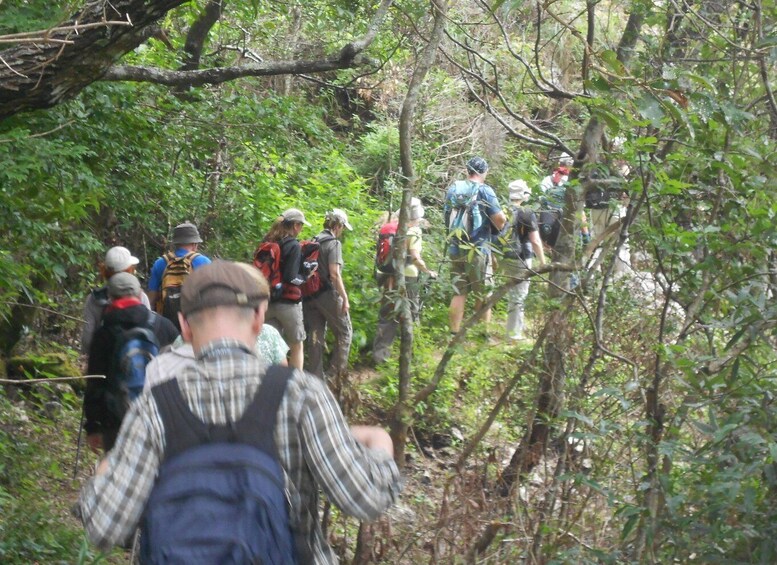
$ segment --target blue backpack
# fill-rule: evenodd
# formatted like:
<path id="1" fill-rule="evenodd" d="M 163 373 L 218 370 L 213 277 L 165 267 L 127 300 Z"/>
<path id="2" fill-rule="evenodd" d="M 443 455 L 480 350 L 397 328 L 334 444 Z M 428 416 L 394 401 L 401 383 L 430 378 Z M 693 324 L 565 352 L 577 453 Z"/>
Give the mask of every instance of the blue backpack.
<path id="1" fill-rule="evenodd" d="M 482 225 L 482 218 L 478 202 L 481 184 L 470 181 L 463 181 L 459 180 L 453 184 L 446 197 L 447 221 L 448 236 L 452 244 L 456 246 L 460 243 L 470 241 L 473 235 Z"/>
<path id="2" fill-rule="evenodd" d="M 156 314 L 149 310 L 147 319 L 144 325 L 126 329 L 117 324 L 111 325 L 110 329 L 114 337 L 114 348 L 112 366 L 112 374 L 118 386 L 122 396 L 126 395 L 129 402 L 138 397 L 144 388 L 146 367 L 159 352 L 159 342 L 153 331 L 153 327 Z"/>
<path id="3" fill-rule="evenodd" d="M 174 378 L 151 389 L 165 428 L 165 450 L 164 459 L 141 521 L 141 564 L 216 564 L 220 565 L 258 563 L 265 565 L 284 565 L 296 563 L 292 533 L 289 526 L 288 501 L 283 474 L 274 440 L 274 431 L 277 412 L 293 370 L 275 365 L 268 370 L 258 391 L 239 421 L 223 425 L 205 424 L 191 412 Z"/>

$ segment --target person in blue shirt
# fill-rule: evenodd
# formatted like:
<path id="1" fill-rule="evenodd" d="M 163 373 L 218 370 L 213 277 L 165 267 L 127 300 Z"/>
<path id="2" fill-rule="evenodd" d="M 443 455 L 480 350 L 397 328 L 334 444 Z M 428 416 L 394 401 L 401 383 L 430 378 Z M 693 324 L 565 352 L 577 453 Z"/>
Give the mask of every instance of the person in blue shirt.
<path id="1" fill-rule="evenodd" d="M 177 314 L 181 286 L 185 277 L 192 271 L 211 263 L 210 258 L 198 252 L 199 244 L 203 242 L 196 226 L 188 221 L 175 227 L 172 240 L 174 251 L 168 252 L 156 260 L 152 266 L 148 286 L 147 295 L 150 303 L 156 311 L 169 319 L 180 329 Z"/>
<path id="2" fill-rule="evenodd" d="M 473 229 L 468 235 L 466 245 L 460 245 L 456 238 L 452 238 L 448 253 L 451 263 L 451 274 L 453 279 L 454 293 L 449 309 L 449 328 L 451 333 L 458 333 L 463 318 L 467 294 L 471 289 L 477 296 L 475 308 L 479 309 L 482 303 L 487 297 L 485 290 L 491 271 L 491 247 L 492 237 L 501 231 L 506 222 L 506 217 L 492 188 L 484 182 L 489 168 L 487 162 L 481 157 L 473 157 L 466 164 L 468 176 L 467 181 L 456 181 L 447 190 L 445 209 L 446 225 L 451 226 L 450 218 L 456 211 L 453 204 L 456 200 L 456 193 L 461 192 L 464 182 L 477 191 L 476 206 L 471 210 L 480 216 L 473 223 Z M 483 319 L 487 324 L 490 320 L 490 310 L 484 313 Z M 477 252 L 471 253 L 473 246 Z"/>

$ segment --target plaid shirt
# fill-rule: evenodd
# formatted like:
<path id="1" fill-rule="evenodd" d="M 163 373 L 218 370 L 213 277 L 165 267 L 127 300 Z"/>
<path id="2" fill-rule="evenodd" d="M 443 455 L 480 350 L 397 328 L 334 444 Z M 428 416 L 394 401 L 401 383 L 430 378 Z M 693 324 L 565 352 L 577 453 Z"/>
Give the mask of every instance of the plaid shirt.
<path id="1" fill-rule="evenodd" d="M 336 401 L 323 381 L 307 373 L 295 371 L 279 409 L 275 431 L 275 439 L 291 500 L 290 519 L 300 563 L 336 563 L 337 559 L 325 541 L 318 519 L 318 487 L 345 513 L 361 520 L 373 520 L 393 504 L 401 488 L 399 471 L 390 456 L 384 451 L 367 449 L 353 438 Z M 79 497 L 80 514 L 90 540 L 100 548 L 106 549 L 125 541 L 137 528 L 147 500 L 154 485 L 165 450 L 165 435 L 162 422 L 151 394 L 146 390 L 131 406 L 125 418 L 115 446 L 108 454 L 108 473 L 91 478 L 84 486 Z M 193 413 L 204 422 L 220 424 L 239 419 L 261 383 L 265 370 L 264 363 L 235 340 L 223 339 L 210 343 L 201 353 L 202 360 L 195 366 L 186 368 L 177 377 L 182 393 Z"/>

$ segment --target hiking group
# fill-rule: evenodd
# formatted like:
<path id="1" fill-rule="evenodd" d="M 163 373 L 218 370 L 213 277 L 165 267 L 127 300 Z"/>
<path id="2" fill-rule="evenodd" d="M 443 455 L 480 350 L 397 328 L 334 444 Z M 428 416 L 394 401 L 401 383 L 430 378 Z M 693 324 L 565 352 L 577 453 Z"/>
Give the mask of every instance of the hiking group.
<path id="1" fill-rule="evenodd" d="M 352 228 L 345 211 L 336 208 L 326 213 L 322 230 L 310 240 L 299 240 L 303 227 L 310 225 L 301 209 L 289 208 L 276 219 L 253 254 L 252 264 L 212 260 L 198 251 L 202 240 L 196 225 L 186 222 L 173 229 L 172 248 L 152 264 L 146 295 L 133 271 L 139 262 L 126 247 L 111 247 L 100 270 L 107 284 L 87 296 L 82 347 L 88 355 L 88 374 L 105 378 L 89 378 L 83 403 L 88 447 L 104 455 L 93 476 L 84 485 L 76 508 L 91 541 L 103 549 L 129 543 L 135 532 L 140 531 L 140 560 L 145 563 L 335 563 L 337 558 L 327 544 L 319 519 L 319 492 L 348 515 L 364 520 L 375 519 L 394 503 L 402 487 L 389 435 L 379 427 L 349 426 L 328 386 L 328 377 L 346 373 L 352 337 L 349 298 L 343 280 L 342 234 Z M 449 308 L 449 331 L 460 331 L 468 292 L 481 304 L 488 296 L 495 276 L 517 281 L 508 294 L 507 336 L 514 340 L 524 339 L 524 308 L 534 256 L 543 266 L 549 243 L 542 236 L 544 224 L 527 204 L 533 192 L 522 178 L 509 183 L 510 215 L 504 212 L 493 188 L 485 183 L 489 164 L 476 156 L 466 163 L 467 179 L 453 182 L 446 190 L 444 212 L 453 296 Z M 420 275 L 438 277 L 422 258 L 424 205 L 418 198 L 411 198 L 402 238 L 397 215 L 388 217 L 377 237 L 375 265 L 381 300 L 373 353 L 376 364 L 388 360 L 403 310 L 417 323 L 420 309 Z M 409 309 L 395 307 L 398 273 L 403 275 Z M 334 343 L 325 374 L 324 354 L 327 328 L 332 328 Z M 564 175 L 554 172 L 549 191 L 563 189 Z"/>

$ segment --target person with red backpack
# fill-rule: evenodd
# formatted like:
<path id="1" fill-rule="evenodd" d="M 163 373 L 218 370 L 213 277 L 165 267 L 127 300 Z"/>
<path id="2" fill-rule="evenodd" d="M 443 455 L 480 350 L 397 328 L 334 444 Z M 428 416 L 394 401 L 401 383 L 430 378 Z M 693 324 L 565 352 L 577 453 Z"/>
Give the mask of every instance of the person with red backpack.
<path id="1" fill-rule="evenodd" d="M 302 251 L 298 237 L 304 226 L 310 226 L 301 210 L 291 207 L 276 219 L 254 255 L 254 264 L 267 279 L 271 289 L 270 303 L 264 321 L 280 331 L 290 348 L 289 365 L 299 369 L 303 368 L 305 332 L 303 317 L 301 284 L 305 281 L 302 271 Z"/>
<path id="2" fill-rule="evenodd" d="M 342 276 L 343 259 L 340 238 L 345 230 L 353 230 L 345 211 L 335 208 L 325 214 L 324 229 L 313 240 L 319 244 L 318 268 L 314 278 L 321 283 L 313 295 L 306 296 L 303 301 L 303 309 L 306 334 L 307 369 L 321 378 L 325 378 L 323 358 L 327 328 L 331 327 L 335 337 L 335 345 L 331 356 L 329 370 L 330 374 L 342 374 L 346 372 L 352 337 L 352 326 L 349 312 L 350 307 Z"/>
<path id="3" fill-rule="evenodd" d="M 380 230 L 376 254 L 376 278 L 381 290 L 381 305 L 376 333 L 373 343 L 373 360 L 377 365 L 387 360 L 400 323 L 395 313 L 395 297 L 392 293 L 395 289 L 395 269 L 392 261 L 397 227 L 396 219 L 385 224 Z M 411 315 L 414 322 L 418 320 L 420 291 L 419 273 L 426 273 L 434 280 L 438 274 L 428 267 L 421 256 L 422 246 L 422 232 L 420 224 L 425 212 L 422 202 L 418 198 L 412 197 L 408 213 L 408 221 L 406 233 L 406 257 L 403 269 L 406 283 L 407 298 L 410 302 Z"/>
<path id="4" fill-rule="evenodd" d="M 172 243 L 175 249 L 158 258 L 154 263 L 151 270 L 147 293 L 149 301 L 154 306 L 155 311 L 168 319 L 180 330 L 178 316 L 180 309 L 180 293 L 184 279 L 194 270 L 212 262 L 208 257 L 198 252 L 199 244 L 203 242 L 196 226 L 188 221 L 175 227 L 173 234 Z"/>

